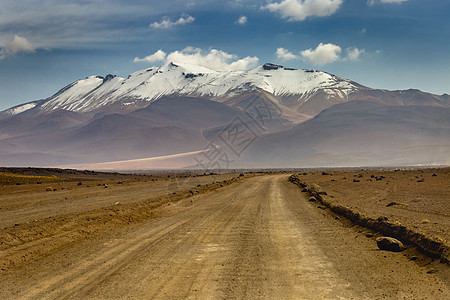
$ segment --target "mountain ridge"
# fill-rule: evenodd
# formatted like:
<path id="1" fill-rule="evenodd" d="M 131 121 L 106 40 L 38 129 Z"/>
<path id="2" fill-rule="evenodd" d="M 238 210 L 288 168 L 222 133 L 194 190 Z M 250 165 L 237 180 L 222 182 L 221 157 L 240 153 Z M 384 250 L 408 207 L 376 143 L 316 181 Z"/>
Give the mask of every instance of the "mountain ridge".
<path id="1" fill-rule="evenodd" d="M 99 163 L 135 161 L 161 162 L 160 157 L 171 166 L 189 167 L 206 151 L 217 148 L 223 154 L 231 155 L 233 163 L 252 168 L 263 166 L 277 167 L 284 166 L 364 165 L 364 161 L 376 164 L 449 164 L 450 150 L 450 124 L 445 120 L 450 113 L 450 97 L 446 95 L 439 96 L 414 89 L 394 91 L 373 89 L 322 71 L 312 70 L 297 70 L 273 64 L 266 64 L 247 71 L 221 72 L 193 65 L 168 63 L 158 68 L 150 68 L 136 72 L 125 78 L 112 75 L 103 76 L 91 76 L 68 85 L 49 98 L 25 103 L 0 112 L 0 164 L 7 166 L 62 166 L 88 164 L 93 167 Z M 169 162 L 170 157 L 176 157 L 176 163 Z"/>
<path id="2" fill-rule="evenodd" d="M 202 67 L 185 64 L 176 64 L 169 62 L 158 68 L 151 68 L 135 72 L 126 78 L 110 75 L 103 77 L 95 75 L 74 82 L 66 86 L 50 97 L 34 106 L 44 111 L 59 109 L 86 112 L 93 111 L 104 106 L 119 103 L 125 107 L 141 101 L 151 102 L 162 97 L 176 94 L 185 96 L 204 97 L 211 99 L 224 98 L 229 98 L 243 92 L 260 89 L 279 97 L 297 96 L 297 100 L 307 101 L 314 92 L 320 89 L 333 91 L 339 88 L 345 94 L 362 86 L 357 87 L 348 80 L 325 72 L 314 70 L 297 70 L 269 63 L 247 71 L 215 71 Z M 31 109 L 35 107 L 21 107 Z"/>

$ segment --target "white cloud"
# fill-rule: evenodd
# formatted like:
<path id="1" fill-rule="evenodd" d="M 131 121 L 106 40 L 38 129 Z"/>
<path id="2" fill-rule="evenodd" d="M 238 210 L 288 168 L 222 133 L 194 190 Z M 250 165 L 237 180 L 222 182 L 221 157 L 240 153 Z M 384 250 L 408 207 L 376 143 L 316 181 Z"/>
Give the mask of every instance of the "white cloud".
<path id="1" fill-rule="evenodd" d="M 271 3 L 263 7 L 273 12 L 281 14 L 282 18 L 288 19 L 288 21 L 300 21 L 304 20 L 309 17 L 314 16 L 322 17 L 329 16 L 335 13 L 339 8 L 343 1 L 344 0 L 283 0 L 278 3 Z"/>
<path id="2" fill-rule="evenodd" d="M 365 49 L 361 49 L 361 50 L 355 47 L 351 48 L 347 48 L 346 50 L 347 54 L 347 59 L 353 61 L 357 61 L 361 58 L 359 57 L 365 53 Z"/>
<path id="3" fill-rule="evenodd" d="M 141 58 L 135 57 L 133 61 L 136 63 L 139 62 L 149 62 L 151 63 L 160 61 L 164 61 L 166 57 L 166 53 L 160 49 L 153 54 L 147 56 L 143 58 Z"/>
<path id="4" fill-rule="evenodd" d="M 169 62 L 190 64 L 202 66 L 213 70 L 222 71 L 228 71 L 245 70 L 250 68 L 256 66 L 259 60 L 257 57 L 250 57 L 250 56 L 240 59 L 236 55 L 230 54 L 220 50 L 212 49 L 207 52 L 198 48 L 188 47 L 183 50 L 173 52 L 167 55 L 166 61 Z"/>
<path id="5" fill-rule="evenodd" d="M 188 64 L 201 66 L 218 71 L 230 71 L 245 70 L 254 67 L 258 64 L 259 60 L 257 57 L 247 57 L 240 59 L 236 55 L 230 54 L 221 50 L 211 49 L 209 51 L 205 51 L 199 48 L 187 47 L 180 51 L 175 51 L 168 54 L 162 50 L 160 50 L 142 59 L 137 57 L 134 60 L 134 62 L 151 62 L 151 63 L 159 61 L 166 63 L 170 62 L 182 64 Z"/>
<path id="6" fill-rule="evenodd" d="M 369 6 L 373 6 L 378 3 L 396 4 L 400 4 L 400 3 L 408 1 L 409 0 L 368 0 L 367 3 Z"/>
<path id="7" fill-rule="evenodd" d="M 340 54 L 342 51 L 341 47 L 330 43 L 326 44 L 320 43 L 314 50 L 310 49 L 306 50 L 300 52 L 303 58 L 315 65 L 322 65 L 335 62 L 340 59 Z"/>
<path id="8" fill-rule="evenodd" d="M 34 52 L 35 48 L 34 47 L 26 38 L 16 35 L 15 35 L 13 40 L 12 42 L 8 42 L 4 48 L 0 48 L 0 60 L 5 58 L 5 57 L 14 55 L 19 53 Z"/>
<path id="9" fill-rule="evenodd" d="M 362 56 L 371 56 L 371 53 L 366 53 L 366 49 L 359 49 L 356 47 L 349 47 L 345 49 L 345 56 L 340 46 L 329 43 L 325 44 L 321 43 L 314 49 L 310 49 L 304 50 L 299 52 L 299 55 L 297 55 L 288 50 L 284 48 L 277 48 L 276 55 L 278 59 L 284 60 L 288 60 L 301 59 L 310 63 L 314 65 L 323 65 L 334 62 L 339 61 L 359 61 Z"/>
<path id="10" fill-rule="evenodd" d="M 276 52 L 277 58 L 283 60 L 289 60 L 298 59 L 298 56 L 297 56 L 291 52 L 284 48 L 278 48 Z"/>
<path id="11" fill-rule="evenodd" d="M 241 25 L 243 25 L 247 23 L 248 21 L 247 17 L 246 16 L 242 16 L 234 23 Z"/>
<path id="12" fill-rule="evenodd" d="M 172 21 L 171 18 L 166 16 L 162 18 L 163 19 L 159 22 L 155 22 L 149 25 L 151 28 L 158 29 L 166 29 L 171 28 L 175 26 L 181 25 L 185 25 L 191 23 L 195 21 L 195 18 L 189 15 L 183 15 L 176 21 Z"/>
<path id="13" fill-rule="evenodd" d="M 409 1 L 407 0 L 379 0 L 383 3 L 399 3 Z"/>

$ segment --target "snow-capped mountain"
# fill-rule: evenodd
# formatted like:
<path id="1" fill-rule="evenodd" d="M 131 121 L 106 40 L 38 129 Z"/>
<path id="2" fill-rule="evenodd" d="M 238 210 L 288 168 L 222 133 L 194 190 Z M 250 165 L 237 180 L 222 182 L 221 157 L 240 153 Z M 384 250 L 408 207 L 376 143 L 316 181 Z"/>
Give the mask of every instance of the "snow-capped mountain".
<path id="1" fill-rule="evenodd" d="M 173 95 L 200 97 L 211 99 L 217 99 L 230 98 L 243 93 L 259 89 L 273 95 L 281 100 L 286 99 L 295 99 L 298 104 L 306 102 L 319 91 L 323 91 L 330 97 L 347 98 L 349 94 L 362 87 L 350 81 L 324 72 L 313 70 L 296 70 L 273 64 L 267 64 L 248 71 L 235 71 L 223 72 L 211 70 L 204 67 L 182 64 L 167 63 L 158 68 L 152 68 L 136 72 L 126 78 L 110 75 L 105 77 L 91 76 L 73 83 L 62 89 L 56 94 L 46 100 L 39 108 L 45 111 L 60 109 L 81 112 L 93 111 L 112 104 L 119 104 L 124 107 L 132 105 L 138 102 L 151 102 L 164 96 Z M 31 105 L 21 109 L 32 108 Z"/>
<path id="2" fill-rule="evenodd" d="M 223 72 L 186 64 L 167 63 L 160 67 L 135 72 L 126 78 L 110 75 L 104 76 L 91 76 L 68 85 L 49 98 L 18 105 L 0 113 L 0 166 L 55 166 L 81 164 L 87 168 L 96 168 L 112 161 L 113 168 L 152 168 L 156 165 L 175 167 L 194 165 L 206 157 L 201 156 L 207 148 L 214 144 L 236 164 L 231 167 L 269 167 L 334 166 L 363 165 L 368 162 L 372 165 L 449 164 L 450 150 L 450 99 L 448 95 L 436 95 L 412 89 L 404 91 L 390 91 L 369 88 L 347 79 L 316 70 L 297 70 L 273 64 L 266 64 L 251 70 Z"/>

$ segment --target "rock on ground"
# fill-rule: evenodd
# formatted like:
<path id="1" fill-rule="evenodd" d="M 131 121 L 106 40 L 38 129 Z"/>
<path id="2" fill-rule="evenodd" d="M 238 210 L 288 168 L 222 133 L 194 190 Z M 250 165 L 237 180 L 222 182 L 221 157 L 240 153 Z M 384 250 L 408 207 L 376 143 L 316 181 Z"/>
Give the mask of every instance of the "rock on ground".
<path id="1" fill-rule="evenodd" d="M 376 239 L 378 247 L 382 250 L 384 250 L 396 252 L 400 252 L 404 250 L 405 250 L 405 248 L 401 241 L 391 237 L 380 237 Z"/>

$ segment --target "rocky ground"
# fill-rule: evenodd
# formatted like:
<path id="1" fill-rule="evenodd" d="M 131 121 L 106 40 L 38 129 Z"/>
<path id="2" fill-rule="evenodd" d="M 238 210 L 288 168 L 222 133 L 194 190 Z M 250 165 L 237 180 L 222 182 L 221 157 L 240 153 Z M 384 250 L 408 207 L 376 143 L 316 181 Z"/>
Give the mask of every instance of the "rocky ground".
<path id="1" fill-rule="evenodd" d="M 353 212 L 374 220 L 379 220 L 405 227 L 409 230 L 423 235 L 433 240 L 449 245 L 450 237 L 450 168 L 442 168 L 441 169 L 381 170 L 323 171 L 296 173 L 300 181 L 310 184 L 318 184 L 327 195 L 321 195 L 325 201 L 331 205 L 347 208 Z"/>

